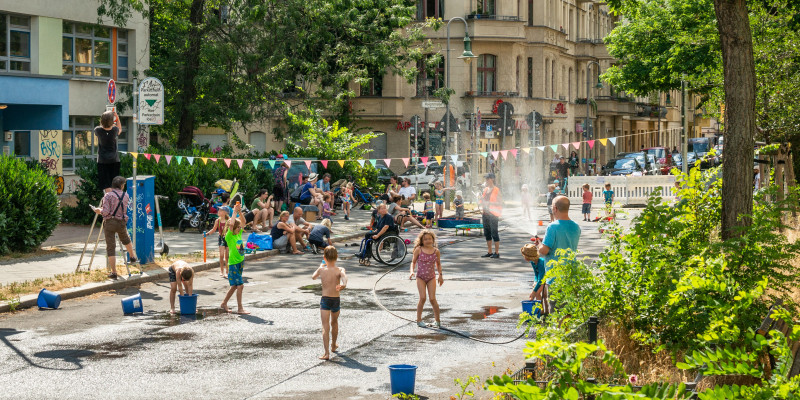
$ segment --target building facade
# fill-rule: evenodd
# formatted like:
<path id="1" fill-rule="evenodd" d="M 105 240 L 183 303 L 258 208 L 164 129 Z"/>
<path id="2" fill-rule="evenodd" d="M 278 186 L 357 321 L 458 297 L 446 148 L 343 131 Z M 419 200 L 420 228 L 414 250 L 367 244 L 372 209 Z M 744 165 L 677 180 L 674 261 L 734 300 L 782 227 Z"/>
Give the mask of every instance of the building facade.
<path id="1" fill-rule="evenodd" d="M 73 192 L 78 182 L 74 173 L 77 158 L 97 156 L 97 144 L 92 132 L 107 105 L 107 81 L 113 78 L 117 83 L 117 103 L 125 101 L 125 96 L 121 94 L 122 87 L 131 84 L 134 71 L 144 72 L 149 66 L 147 23 L 135 12 L 126 26 L 118 27 L 108 23 L 97 24 L 97 12 L 98 2 L 81 0 L 25 0 L 0 0 L 0 129 L 3 133 L 0 143 L 3 153 L 40 161 L 54 174 L 62 176 L 65 182 L 64 192 Z M 119 142 L 120 151 L 135 147 L 139 136 L 132 133 L 133 126 L 130 108 L 120 114 L 123 129 Z"/>

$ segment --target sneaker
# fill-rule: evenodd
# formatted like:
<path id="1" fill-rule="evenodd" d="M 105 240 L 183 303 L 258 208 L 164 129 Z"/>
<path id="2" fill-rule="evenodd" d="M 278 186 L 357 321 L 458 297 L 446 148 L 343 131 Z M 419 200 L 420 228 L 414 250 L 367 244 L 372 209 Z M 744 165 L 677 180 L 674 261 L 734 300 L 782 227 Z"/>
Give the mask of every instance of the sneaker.
<path id="1" fill-rule="evenodd" d="M 483 258 L 488 258 L 493 257 L 493 254 L 492 253 L 488 253 L 480 257 Z"/>
<path id="2" fill-rule="evenodd" d="M 109 273 L 108 278 L 109 278 L 113 280 L 117 280 L 118 279 L 118 275 L 114 273 L 110 274 Z"/>
<path id="3" fill-rule="evenodd" d="M 433 323 L 428 325 L 428 327 L 432 328 L 441 329 L 441 322 L 437 321 Z"/>
<path id="4" fill-rule="evenodd" d="M 495 253 L 493 254 L 488 257 L 493 258 L 497 259 L 500 258 L 499 254 L 497 253 Z"/>
<path id="5" fill-rule="evenodd" d="M 132 257 L 130 258 L 129 259 L 129 260 L 127 264 L 135 264 L 139 262 L 138 259 L 139 258 Z"/>
<path id="6" fill-rule="evenodd" d="M 424 322 L 420 321 L 418 321 L 417 324 L 418 327 L 427 328 L 427 326 Z"/>
<path id="7" fill-rule="evenodd" d="M 349 216 L 347 215 L 345 215 L 344 219 L 347 220 L 349 220 Z"/>
<path id="8" fill-rule="evenodd" d="M 314 254 L 318 254 L 318 250 L 316 245 L 312 244 L 310 246 L 311 250 L 313 253 Z"/>

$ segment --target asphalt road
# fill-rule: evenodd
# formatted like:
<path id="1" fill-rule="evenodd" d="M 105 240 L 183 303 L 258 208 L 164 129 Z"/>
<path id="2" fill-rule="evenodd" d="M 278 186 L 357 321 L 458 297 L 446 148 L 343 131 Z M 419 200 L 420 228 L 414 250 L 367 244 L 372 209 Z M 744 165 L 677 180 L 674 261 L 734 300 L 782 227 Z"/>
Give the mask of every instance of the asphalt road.
<path id="1" fill-rule="evenodd" d="M 433 399 L 447 398 L 457 391 L 452 380 L 478 374 L 482 379 L 522 366 L 524 339 L 505 345 L 482 344 L 450 333 L 425 329 L 383 311 L 377 304 L 371 289 L 388 268 L 380 266 L 363 267 L 353 260 L 339 261 L 348 271 L 350 283 L 342 294 L 339 352 L 329 363 L 316 359 L 323 353 L 318 309 L 320 291 L 310 277 L 322 257 L 309 254 L 301 256 L 282 255 L 245 264 L 244 304 L 252 315 L 221 314 L 218 307 L 229 285 L 215 270 L 199 273 L 195 283 L 200 309 L 195 318 L 168 315 L 169 283 L 162 282 L 86 298 L 63 302 L 60 310 L 28 310 L 0 317 L 0 379 L 3 383 L 0 398 L 26 399 L 147 398 L 211 398 L 384 399 L 390 397 L 388 365 L 402 363 L 417 365 L 416 394 Z M 476 235 L 465 239 L 443 231 L 441 238 L 445 284 L 437 290 L 443 325 L 471 337 L 491 341 L 507 341 L 520 335 L 515 328 L 521 301 L 528 296 L 533 272 L 519 255 L 519 249 L 539 226 L 521 219 L 517 210 L 510 210 L 503 223 L 501 259 L 488 261 L 478 257 L 485 253 L 485 241 Z M 413 320 L 417 294 L 406 265 L 384 277 L 376 287 L 377 298 L 386 308 Z M 580 247 L 588 257 L 596 256 L 603 244 L 595 223 L 580 223 L 585 228 Z M 144 299 L 145 315 L 122 316 L 120 300 L 139 291 Z M 340 247 L 340 257 L 354 254 L 356 247 Z M 433 321 L 429 305 L 423 317 Z"/>

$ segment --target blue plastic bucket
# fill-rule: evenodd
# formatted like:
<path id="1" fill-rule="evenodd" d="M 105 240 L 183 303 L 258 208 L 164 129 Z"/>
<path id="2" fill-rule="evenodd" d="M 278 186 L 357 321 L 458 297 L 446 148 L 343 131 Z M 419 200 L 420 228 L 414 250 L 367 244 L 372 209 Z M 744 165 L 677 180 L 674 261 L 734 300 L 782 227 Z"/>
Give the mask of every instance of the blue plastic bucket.
<path id="1" fill-rule="evenodd" d="M 198 293 L 197 295 L 196 293 L 191 295 L 178 295 L 179 299 L 180 313 L 183 315 L 195 315 L 196 313 Z"/>
<path id="2" fill-rule="evenodd" d="M 143 313 L 143 307 L 141 295 L 140 293 L 135 294 L 137 295 L 130 296 L 123 299 L 121 301 L 123 312 L 123 314 Z"/>
<path id="3" fill-rule="evenodd" d="M 389 366 L 390 373 L 391 393 L 393 395 L 400 393 L 410 394 L 414 394 L 415 380 L 417 366 L 402 364 Z"/>
<path id="4" fill-rule="evenodd" d="M 541 304 L 540 300 L 524 300 L 520 303 L 522 303 L 522 311 L 535 316 L 539 316 L 541 312 L 540 308 L 536 308 L 535 313 L 534 310 L 534 306 L 537 304 Z"/>
<path id="5" fill-rule="evenodd" d="M 50 308 L 55 309 L 59 308 L 61 300 L 61 296 L 56 293 L 43 288 L 39 293 L 37 300 L 37 306 L 40 308 Z"/>

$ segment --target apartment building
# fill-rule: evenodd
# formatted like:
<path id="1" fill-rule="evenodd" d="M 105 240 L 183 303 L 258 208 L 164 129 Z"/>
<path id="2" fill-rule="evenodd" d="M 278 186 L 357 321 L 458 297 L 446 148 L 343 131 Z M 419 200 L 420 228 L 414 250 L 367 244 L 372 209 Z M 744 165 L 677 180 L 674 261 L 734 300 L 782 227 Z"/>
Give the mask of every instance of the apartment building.
<path id="1" fill-rule="evenodd" d="M 144 72 L 149 66 L 149 60 L 147 23 L 135 12 L 127 26 L 118 27 L 106 22 L 97 25 L 97 2 L 84 0 L 0 0 L 0 130 L 3 134 L 0 141 L 3 153 L 25 158 L 45 161 L 48 167 L 64 177 L 66 193 L 73 191 L 77 181 L 74 174 L 76 158 L 97 156 L 97 144 L 92 133 L 107 105 L 107 81 L 113 78 L 117 83 L 117 103 L 126 100 L 121 93 L 123 86 L 131 84 L 134 71 Z M 120 151 L 136 147 L 137 136 L 132 133 L 131 110 L 120 113 L 123 128 L 119 142 Z"/>

